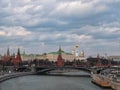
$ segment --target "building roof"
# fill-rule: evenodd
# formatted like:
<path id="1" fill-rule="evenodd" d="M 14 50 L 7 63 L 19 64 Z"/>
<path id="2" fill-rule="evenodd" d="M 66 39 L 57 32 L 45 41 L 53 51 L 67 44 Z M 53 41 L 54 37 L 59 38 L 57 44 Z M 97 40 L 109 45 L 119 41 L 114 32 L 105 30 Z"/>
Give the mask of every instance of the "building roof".
<path id="1" fill-rule="evenodd" d="M 120 56 L 109 56 L 109 58 L 118 59 L 120 59 Z"/>
<path id="2" fill-rule="evenodd" d="M 68 55 L 73 55 L 70 53 L 66 52 L 62 50 L 61 49 L 61 53 L 64 53 Z M 59 51 L 55 52 L 50 52 L 47 54 L 59 54 Z"/>

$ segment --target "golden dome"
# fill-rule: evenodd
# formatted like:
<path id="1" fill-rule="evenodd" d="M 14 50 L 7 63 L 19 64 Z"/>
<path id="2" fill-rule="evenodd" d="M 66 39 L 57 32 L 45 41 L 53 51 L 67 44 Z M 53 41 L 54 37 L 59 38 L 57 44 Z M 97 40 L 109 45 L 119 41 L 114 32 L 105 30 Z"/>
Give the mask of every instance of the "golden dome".
<path id="1" fill-rule="evenodd" d="M 79 47 L 77 43 L 75 47 L 78 48 Z"/>

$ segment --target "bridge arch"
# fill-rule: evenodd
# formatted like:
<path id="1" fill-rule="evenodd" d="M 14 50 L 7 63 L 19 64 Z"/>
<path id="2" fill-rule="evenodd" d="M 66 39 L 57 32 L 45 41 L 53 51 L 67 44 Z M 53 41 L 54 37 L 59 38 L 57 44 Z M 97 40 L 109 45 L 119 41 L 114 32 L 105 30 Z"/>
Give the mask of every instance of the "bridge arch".
<path id="1" fill-rule="evenodd" d="M 87 72 L 87 73 L 91 73 L 91 70 L 87 68 L 81 67 L 36 67 L 36 73 L 41 74 L 45 74 L 50 71 L 54 70 L 63 69 L 72 69 L 81 70 Z"/>

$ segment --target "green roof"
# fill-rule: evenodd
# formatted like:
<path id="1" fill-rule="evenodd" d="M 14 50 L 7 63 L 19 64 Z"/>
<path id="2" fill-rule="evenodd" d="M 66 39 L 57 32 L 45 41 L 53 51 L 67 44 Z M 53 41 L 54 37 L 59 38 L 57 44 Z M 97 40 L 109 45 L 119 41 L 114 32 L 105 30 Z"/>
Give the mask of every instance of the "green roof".
<path id="1" fill-rule="evenodd" d="M 65 52 L 67 53 L 65 54 L 72 55 L 72 53 Z"/>
<path id="2" fill-rule="evenodd" d="M 64 53 L 68 55 L 73 55 L 71 53 L 63 52 L 65 51 L 61 50 L 61 53 Z M 47 54 L 59 54 L 59 51 L 55 52 L 50 52 Z"/>

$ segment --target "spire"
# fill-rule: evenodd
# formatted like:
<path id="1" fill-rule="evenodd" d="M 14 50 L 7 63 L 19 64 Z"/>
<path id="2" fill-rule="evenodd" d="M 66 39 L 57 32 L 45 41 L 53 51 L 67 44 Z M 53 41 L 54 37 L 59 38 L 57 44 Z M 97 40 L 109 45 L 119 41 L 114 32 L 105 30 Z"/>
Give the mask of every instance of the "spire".
<path id="1" fill-rule="evenodd" d="M 10 55 L 9 48 L 7 50 L 7 56 L 9 56 Z"/>
<path id="2" fill-rule="evenodd" d="M 58 51 L 61 56 L 61 50 L 62 52 L 61 47 L 60 45 L 59 47 L 59 51 Z"/>
<path id="3" fill-rule="evenodd" d="M 97 54 L 97 58 L 98 60 L 96 66 L 98 67 L 102 67 L 102 65 L 103 67 L 102 62 L 100 58 L 100 56 L 101 55 Z"/>
<path id="4" fill-rule="evenodd" d="M 20 49 L 18 48 L 17 56 L 18 55 L 20 55 Z"/>
<path id="5" fill-rule="evenodd" d="M 20 49 L 18 47 L 18 51 L 16 56 L 14 60 L 14 64 L 15 66 L 19 66 L 22 62 L 21 56 L 20 53 Z"/>
<path id="6" fill-rule="evenodd" d="M 18 47 L 17 57 L 16 57 L 20 63 L 22 61 L 20 51 L 20 49 Z"/>
<path id="7" fill-rule="evenodd" d="M 59 54 L 58 52 L 57 64 L 58 67 L 62 67 L 63 65 L 63 63 L 61 51 L 61 47 L 59 45 L 59 52 L 58 50 Z"/>
<path id="8" fill-rule="evenodd" d="M 8 47 L 6 55 L 4 57 L 4 62 L 7 63 L 10 59 L 11 58 L 10 55 L 9 49 Z"/>

